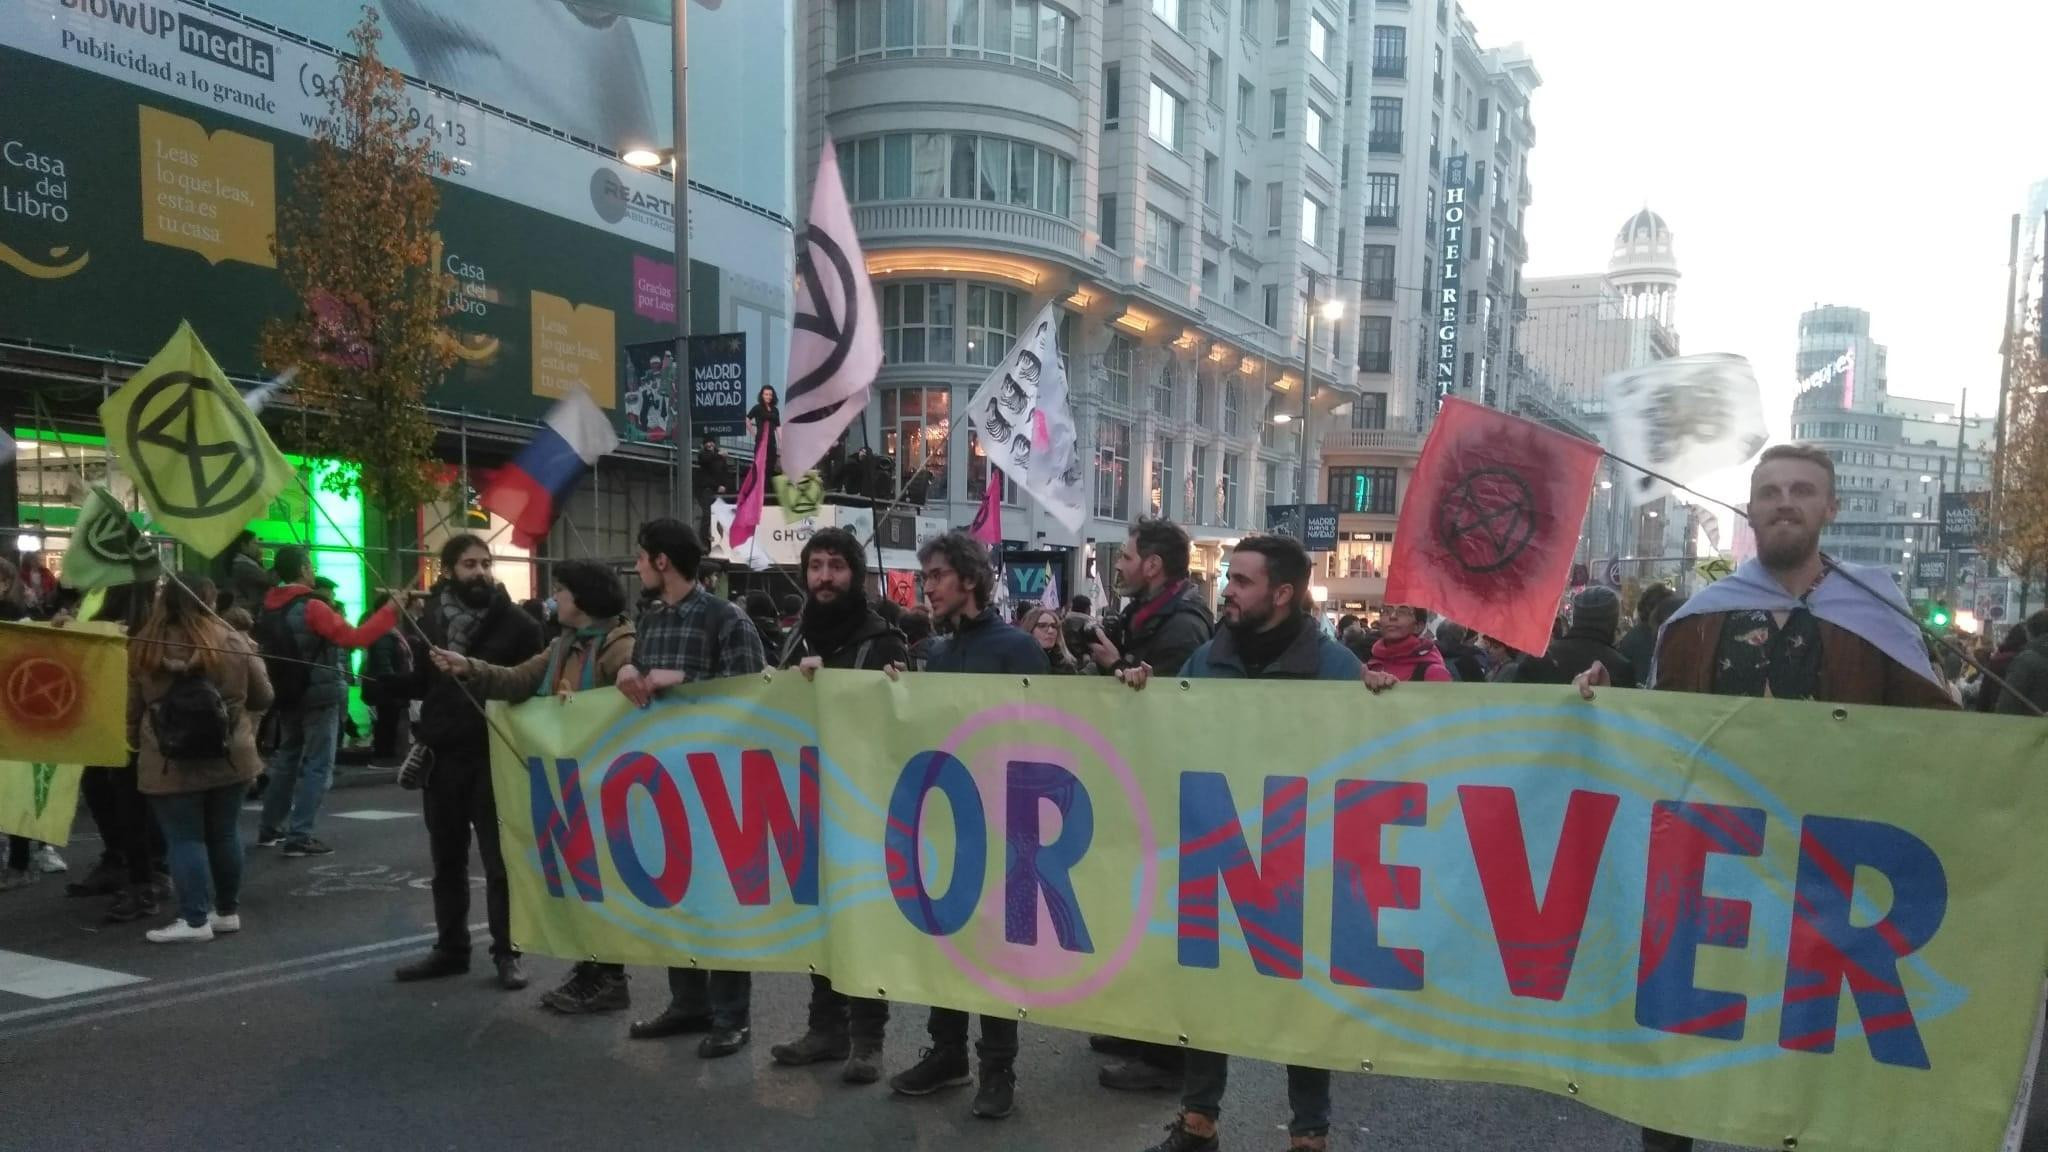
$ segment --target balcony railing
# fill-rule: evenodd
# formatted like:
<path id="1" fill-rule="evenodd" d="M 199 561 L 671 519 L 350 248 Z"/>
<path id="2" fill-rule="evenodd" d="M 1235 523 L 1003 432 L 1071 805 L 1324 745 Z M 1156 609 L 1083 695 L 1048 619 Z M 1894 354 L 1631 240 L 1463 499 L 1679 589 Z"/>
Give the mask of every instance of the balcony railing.
<path id="1" fill-rule="evenodd" d="M 935 200 L 927 201 L 894 201 L 854 206 L 855 225 L 864 241 L 901 238 L 925 241 L 941 238 L 1019 243 L 1064 255 L 1080 256 L 1081 229 L 1075 223 L 1025 208 L 967 200 Z"/>
<path id="2" fill-rule="evenodd" d="M 1405 79 L 1407 69 L 1407 56 L 1376 56 L 1372 61 L 1373 74 L 1375 78 Z"/>
<path id="3" fill-rule="evenodd" d="M 1325 452 L 1347 450 L 1394 450 L 1399 451 L 1420 450 L 1423 440 L 1421 435 L 1409 429 L 1360 429 L 1341 426 L 1327 428 L 1322 437 L 1322 448 Z"/>
<path id="4" fill-rule="evenodd" d="M 1398 206 L 1376 205 L 1368 205 L 1363 221 L 1365 225 L 1379 227 L 1398 227 Z"/>
<path id="5" fill-rule="evenodd" d="M 1368 145 L 1370 152 L 1397 154 L 1403 150 L 1403 133 L 1399 131 L 1376 131 L 1369 134 Z"/>
<path id="6" fill-rule="evenodd" d="M 1362 295 L 1364 299 L 1379 300 L 1392 300 L 1395 296 L 1395 281 L 1392 276 L 1382 277 L 1367 277 L 1362 282 Z"/>

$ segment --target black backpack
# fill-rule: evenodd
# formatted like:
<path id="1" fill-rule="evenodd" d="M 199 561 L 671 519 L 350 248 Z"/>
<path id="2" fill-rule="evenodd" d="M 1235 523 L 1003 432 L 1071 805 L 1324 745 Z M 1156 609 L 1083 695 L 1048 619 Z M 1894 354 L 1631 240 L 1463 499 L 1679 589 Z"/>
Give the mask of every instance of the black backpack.
<path id="1" fill-rule="evenodd" d="M 274 696 L 271 714 L 292 710 L 301 705 L 310 683 L 313 663 L 318 657 L 320 644 L 312 655 L 301 651 L 296 630 L 292 626 L 291 614 L 295 611 L 304 614 L 306 598 L 301 597 L 281 609 L 264 611 L 255 621 L 253 634 L 263 658 Z"/>
<path id="2" fill-rule="evenodd" d="M 177 675 L 164 695 L 150 704 L 150 721 L 160 753 L 170 762 L 224 759 L 227 755 L 232 726 L 229 707 L 216 686 L 197 670 L 187 670 Z"/>

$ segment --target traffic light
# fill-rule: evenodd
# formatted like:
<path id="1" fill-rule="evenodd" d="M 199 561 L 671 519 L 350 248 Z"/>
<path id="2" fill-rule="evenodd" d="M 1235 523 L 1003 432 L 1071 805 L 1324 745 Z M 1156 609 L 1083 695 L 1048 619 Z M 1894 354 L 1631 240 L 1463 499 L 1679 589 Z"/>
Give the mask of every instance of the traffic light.
<path id="1" fill-rule="evenodd" d="M 1949 607 L 1945 602 L 1936 601 L 1929 604 L 1926 615 L 1926 622 L 1929 627 L 1936 630 L 1946 630 L 1952 622 L 1952 614 Z"/>

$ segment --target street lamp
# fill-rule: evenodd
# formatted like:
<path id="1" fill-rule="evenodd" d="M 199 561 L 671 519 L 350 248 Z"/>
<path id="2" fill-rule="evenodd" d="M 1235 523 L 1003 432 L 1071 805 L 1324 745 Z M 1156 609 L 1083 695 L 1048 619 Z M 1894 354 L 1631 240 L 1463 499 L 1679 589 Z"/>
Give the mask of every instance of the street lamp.
<path id="1" fill-rule="evenodd" d="M 1277 425 L 1285 425 L 1291 422 L 1294 418 L 1291 414 L 1283 412 L 1275 414 L 1272 418 L 1272 422 Z"/>

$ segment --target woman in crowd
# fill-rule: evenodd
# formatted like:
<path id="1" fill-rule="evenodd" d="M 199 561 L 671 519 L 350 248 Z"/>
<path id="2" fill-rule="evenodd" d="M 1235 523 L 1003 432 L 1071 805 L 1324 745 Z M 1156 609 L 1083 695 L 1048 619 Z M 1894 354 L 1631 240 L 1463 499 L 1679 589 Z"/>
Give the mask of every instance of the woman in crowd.
<path id="1" fill-rule="evenodd" d="M 225 625 L 184 583 L 168 581 L 130 645 L 130 684 L 127 721 L 129 744 L 137 750 L 136 781 L 164 833 L 179 919 L 145 935 L 155 943 L 202 942 L 240 930 L 239 899 L 243 861 L 239 822 L 242 801 L 262 764 L 255 738 L 258 718 L 274 701 L 264 664 L 254 644 Z"/>
<path id="2" fill-rule="evenodd" d="M 553 573 L 555 614 L 561 632 L 547 649 L 514 667 L 489 664 L 443 649 L 430 649 L 431 660 L 443 673 L 467 679 L 473 693 L 482 698 L 517 701 L 539 696 L 561 695 L 610 686 L 633 653 L 635 628 L 625 617 L 626 595 L 619 577 L 603 565 L 586 561 L 556 563 Z M 630 1005 L 624 966 L 587 961 L 576 964 L 560 987 L 541 995 L 542 1005 L 566 1015 L 623 1010 Z"/>
<path id="3" fill-rule="evenodd" d="M 779 471 L 779 427 L 781 419 L 776 393 L 772 386 L 763 386 L 759 392 L 756 404 L 747 413 L 748 428 L 755 441 L 756 453 L 760 450 L 761 441 L 766 438 L 765 476 L 775 476 Z M 746 463 L 751 467 L 751 460 Z"/>
<path id="4" fill-rule="evenodd" d="M 1020 627 L 1036 641 L 1044 652 L 1052 673 L 1056 675 L 1076 675 L 1081 668 L 1067 646 L 1061 624 L 1061 615 L 1057 610 L 1038 605 L 1031 605 L 1024 611 Z"/>

